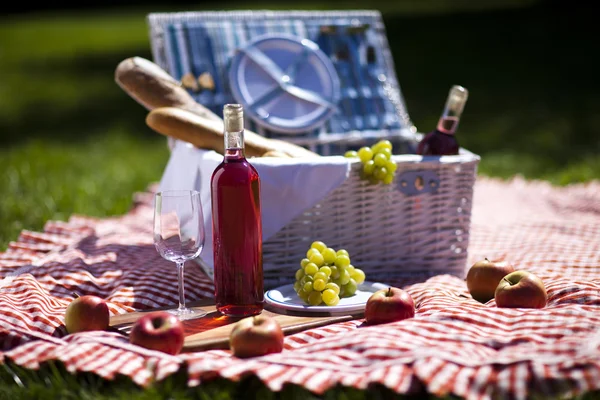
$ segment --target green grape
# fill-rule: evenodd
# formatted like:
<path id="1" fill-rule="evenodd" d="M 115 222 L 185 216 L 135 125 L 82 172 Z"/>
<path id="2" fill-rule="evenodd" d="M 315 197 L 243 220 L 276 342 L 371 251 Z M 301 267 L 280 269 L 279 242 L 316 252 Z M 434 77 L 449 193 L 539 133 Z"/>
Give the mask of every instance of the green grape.
<path id="1" fill-rule="evenodd" d="M 316 306 L 322 303 L 322 296 L 321 292 L 317 291 L 312 291 L 308 296 L 308 303 L 311 305 Z"/>
<path id="2" fill-rule="evenodd" d="M 353 274 L 352 272 L 351 278 L 358 284 L 362 284 L 365 280 L 366 276 L 363 270 L 359 269 L 360 268 L 355 268 Z"/>
<path id="3" fill-rule="evenodd" d="M 388 159 L 385 155 L 381 153 L 376 153 L 373 159 L 373 161 L 376 167 L 384 167 L 386 164 L 388 160 Z"/>
<path id="4" fill-rule="evenodd" d="M 350 275 L 347 270 L 343 270 L 340 272 L 340 276 L 339 280 L 342 286 L 346 285 L 350 280 L 351 279 Z"/>
<path id="5" fill-rule="evenodd" d="M 322 300 L 327 306 L 332 305 L 332 304 L 337 298 L 339 302 L 338 294 L 334 291 L 330 289 L 327 289 L 322 292 Z"/>
<path id="6" fill-rule="evenodd" d="M 295 276 L 296 280 L 300 280 L 305 274 L 304 270 L 302 269 L 298 269 L 295 274 Z"/>
<path id="7" fill-rule="evenodd" d="M 353 150 L 350 150 L 345 152 L 344 157 L 349 158 L 353 158 L 358 157 L 358 153 L 357 152 Z"/>
<path id="8" fill-rule="evenodd" d="M 382 181 L 387 176 L 388 172 L 386 168 L 384 167 L 378 167 L 374 170 L 373 175 L 377 180 Z"/>
<path id="9" fill-rule="evenodd" d="M 320 253 L 325 249 L 328 247 L 321 241 L 314 241 L 311 245 L 311 249 L 316 249 Z"/>
<path id="10" fill-rule="evenodd" d="M 388 159 L 385 166 L 388 171 L 389 172 L 393 173 L 394 172 L 397 170 L 397 166 L 396 162 L 389 160 Z"/>
<path id="11" fill-rule="evenodd" d="M 350 266 L 350 259 L 348 255 L 337 255 L 335 261 L 335 266 L 339 267 L 337 268 L 339 269 L 347 267 L 349 264 Z"/>
<path id="12" fill-rule="evenodd" d="M 309 259 L 311 260 L 309 261 L 313 263 L 319 268 L 324 265 L 324 258 L 322 254 L 320 253 L 313 253 Z"/>
<path id="13" fill-rule="evenodd" d="M 336 295 L 338 295 L 340 291 L 340 287 L 336 284 L 332 282 L 328 283 L 327 283 L 325 287 L 325 290 L 332 290 L 334 291 Z"/>
<path id="14" fill-rule="evenodd" d="M 332 272 L 332 271 L 330 267 L 328 266 L 324 266 L 319 269 L 319 272 L 322 272 L 328 279 Z"/>
<path id="15" fill-rule="evenodd" d="M 355 267 L 351 264 L 349 265 L 345 268 L 350 275 L 352 275 L 355 270 Z"/>
<path id="16" fill-rule="evenodd" d="M 392 153 L 390 149 L 384 148 L 380 148 L 378 152 L 378 154 L 382 154 L 385 156 L 386 160 L 387 161 L 389 161 L 391 159 Z"/>
<path id="17" fill-rule="evenodd" d="M 345 295 L 345 285 L 340 285 L 340 293 L 337 295 L 341 298 L 347 297 Z"/>
<path id="18" fill-rule="evenodd" d="M 328 277 L 325 273 L 318 271 L 320 272 L 315 273 L 313 277 L 315 281 L 319 279 L 320 279 L 326 282 L 328 281 Z"/>
<path id="19" fill-rule="evenodd" d="M 310 248 L 307 252 L 306 254 L 306 258 L 310 260 L 310 257 L 314 254 L 320 254 L 320 251 L 314 248 Z"/>
<path id="20" fill-rule="evenodd" d="M 366 162 L 363 167 L 363 171 L 364 175 L 368 176 L 372 175 L 375 168 L 375 164 L 373 160 L 370 160 Z"/>
<path id="21" fill-rule="evenodd" d="M 366 163 L 372 159 L 373 155 L 373 151 L 370 147 L 364 146 L 366 147 L 362 147 L 357 151 L 358 156 L 363 163 Z"/>
<path id="22" fill-rule="evenodd" d="M 339 268 L 334 265 L 333 265 L 330 267 L 331 271 L 330 278 L 335 279 L 339 278 Z"/>
<path id="23" fill-rule="evenodd" d="M 349 279 L 348 283 L 345 285 L 344 286 L 344 294 L 346 297 L 353 296 L 356 292 L 358 287 L 357 283 L 353 279 Z"/>
<path id="24" fill-rule="evenodd" d="M 387 185 L 391 184 L 393 182 L 394 178 L 394 174 L 388 172 L 388 173 L 384 178 L 382 182 Z"/>
<path id="25" fill-rule="evenodd" d="M 349 255 L 348 251 L 344 249 L 337 250 L 336 255 L 340 256 L 338 255 L 345 255 L 349 257 Z"/>
<path id="26" fill-rule="evenodd" d="M 298 292 L 302 287 L 301 283 L 298 281 L 296 281 L 293 286 L 296 293 L 298 293 Z"/>
<path id="27" fill-rule="evenodd" d="M 314 280 L 312 276 L 310 275 L 304 275 L 300 281 L 302 284 L 303 285 L 307 282 L 312 282 Z"/>
<path id="28" fill-rule="evenodd" d="M 325 289 L 326 283 L 326 281 L 322 279 L 315 279 L 315 280 L 312 285 L 312 288 L 317 291 L 321 291 Z"/>
<path id="29" fill-rule="evenodd" d="M 304 258 L 302 259 L 300 264 L 303 269 L 309 262 L 310 262 L 308 258 Z"/>
<path id="30" fill-rule="evenodd" d="M 298 295 L 303 301 L 308 302 L 308 297 L 310 292 L 307 292 L 302 289 L 301 288 L 298 292 Z"/>
<path id="31" fill-rule="evenodd" d="M 339 303 L 340 299 L 337 295 L 336 295 L 332 301 L 328 304 L 326 305 L 331 306 L 335 306 Z"/>
<path id="32" fill-rule="evenodd" d="M 374 154 L 378 153 L 381 148 L 381 142 L 377 142 L 371 146 L 371 150 L 372 150 Z"/>
<path id="33" fill-rule="evenodd" d="M 313 282 L 306 282 L 303 286 L 303 290 L 307 292 L 309 292 L 313 290 Z"/>
<path id="34" fill-rule="evenodd" d="M 391 151 L 393 146 L 392 147 L 392 143 L 388 140 L 385 139 L 380 141 L 377 144 L 379 149 L 387 149 Z"/>
<path id="35" fill-rule="evenodd" d="M 326 264 L 333 264 L 335 260 L 336 254 L 335 250 L 331 248 L 327 248 L 321 253 L 323 256 Z"/>
<path id="36" fill-rule="evenodd" d="M 311 275 L 313 275 L 318 272 L 319 268 L 315 263 L 311 262 L 309 263 L 308 263 L 304 269 L 305 274 L 313 276 Z"/>

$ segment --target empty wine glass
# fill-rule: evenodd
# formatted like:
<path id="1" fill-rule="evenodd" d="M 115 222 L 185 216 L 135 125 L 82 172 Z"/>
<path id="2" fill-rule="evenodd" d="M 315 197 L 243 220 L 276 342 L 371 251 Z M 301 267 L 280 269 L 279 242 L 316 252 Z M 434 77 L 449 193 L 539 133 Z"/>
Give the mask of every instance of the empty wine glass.
<path id="1" fill-rule="evenodd" d="M 188 309 L 185 304 L 184 279 L 184 263 L 199 256 L 204 245 L 205 235 L 201 200 L 199 191 L 189 190 L 172 190 L 155 193 L 154 224 L 154 243 L 157 250 L 163 258 L 176 263 L 178 279 L 179 307 L 168 311 L 176 315 L 179 319 L 184 320 L 201 317 L 207 314 L 204 310 Z"/>

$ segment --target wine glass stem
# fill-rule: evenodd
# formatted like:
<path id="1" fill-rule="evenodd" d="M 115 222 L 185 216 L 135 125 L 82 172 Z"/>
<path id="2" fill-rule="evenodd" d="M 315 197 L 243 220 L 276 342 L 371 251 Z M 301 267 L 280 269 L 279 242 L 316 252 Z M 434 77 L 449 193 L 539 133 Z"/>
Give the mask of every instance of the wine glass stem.
<path id="1" fill-rule="evenodd" d="M 179 293 L 179 309 L 180 311 L 185 309 L 185 302 L 184 281 L 184 262 L 178 262 L 180 261 L 176 262 L 177 266 L 178 281 Z"/>

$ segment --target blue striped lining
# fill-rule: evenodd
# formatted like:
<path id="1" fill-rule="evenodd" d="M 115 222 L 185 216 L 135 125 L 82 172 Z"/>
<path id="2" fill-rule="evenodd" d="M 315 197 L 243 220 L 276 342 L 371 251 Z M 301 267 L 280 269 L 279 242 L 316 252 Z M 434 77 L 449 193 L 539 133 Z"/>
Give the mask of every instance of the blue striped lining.
<path id="1" fill-rule="evenodd" d="M 414 140 L 414 129 L 406 111 L 396 76 L 380 13 L 373 11 L 328 12 L 266 11 L 236 12 L 201 12 L 149 14 L 154 60 L 178 80 L 188 73 L 196 77 L 206 71 L 214 78 L 215 90 L 190 91 L 195 100 L 220 115 L 224 104 L 234 102 L 228 83 L 228 66 L 236 50 L 251 40 L 264 34 L 285 33 L 313 40 L 333 63 L 340 79 L 342 89 L 337 112 L 319 129 L 299 134 L 282 133 L 267 130 L 250 121 L 246 121 L 249 128 L 267 137 L 285 139 L 305 146 L 324 155 L 340 154 L 347 150 L 370 144 L 382 138 L 387 138 L 406 148 L 405 142 Z M 381 74 L 399 92 L 401 104 L 394 104 L 387 96 L 380 78 Z M 363 25 L 367 29 L 359 30 L 347 30 L 358 25 Z M 334 26 L 330 33 L 323 33 L 323 26 L 328 27 Z M 367 57 L 369 51 L 375 57 Z"/>

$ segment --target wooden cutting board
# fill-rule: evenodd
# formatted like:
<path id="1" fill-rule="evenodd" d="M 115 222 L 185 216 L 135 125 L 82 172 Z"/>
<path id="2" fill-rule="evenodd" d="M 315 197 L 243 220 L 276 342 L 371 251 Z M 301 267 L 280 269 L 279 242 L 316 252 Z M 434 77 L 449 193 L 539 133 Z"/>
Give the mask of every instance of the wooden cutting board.
<path id="1" fill-rule="evenodd" d="M 186 321 L 183 321 L 186 336 L 182 352 L 199 351 L 211 349 L 229 349 L 229 335 L 233 326 L 240 318 L 232 318 L 224 316 L 217 312 L 215 306 L 206 302 L 197 302 L 187 305 L 191 308 L 207 310 L 206 316 Z M 363 313 L 327 316 L 328 315 L 312 316 L 283 314 L 278 311 L 266 309 L 261 313 L 275 318 L 286 335 L 321 326 L 363 317 Z M 155 309 L 118 315 L 110 317 L 110 326 L 127 336 L 133 323 L 143 315 L 159 309 Z"/>

